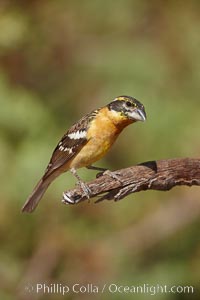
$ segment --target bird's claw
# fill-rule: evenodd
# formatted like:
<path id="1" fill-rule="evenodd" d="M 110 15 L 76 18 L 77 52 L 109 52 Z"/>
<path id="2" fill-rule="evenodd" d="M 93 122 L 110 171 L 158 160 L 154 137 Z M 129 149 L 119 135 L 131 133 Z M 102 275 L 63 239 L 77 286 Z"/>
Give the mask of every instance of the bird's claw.
<path id="1" fill-rule="evenodd" d="M 82 181 L 80 181 L 79 184 L 84 194 L 84 196 L 86 196 L 88 200 L 89 203 L 90 195 L 92 194 L 90 188 Z"/>
<path id="2" fill-rule="evenodd" d="M 96 178 L 98 178 L 104 175 L 107 175 L 112 178 L 119 182 L 121 183 L 119 184 L 123 184 L 123 182 L 120 178 L 116 173 L 109 171 L 111 170 L 106 170 L 103 172 L 101 172 L 96 175 Z"/>

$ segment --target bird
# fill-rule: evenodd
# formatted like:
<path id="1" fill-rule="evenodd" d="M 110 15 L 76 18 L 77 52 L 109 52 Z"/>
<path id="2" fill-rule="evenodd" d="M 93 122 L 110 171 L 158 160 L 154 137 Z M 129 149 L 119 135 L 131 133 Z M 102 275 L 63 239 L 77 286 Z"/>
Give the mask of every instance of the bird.
<path id="1" fill-rule="evenodd" d="M 102 158 L 109 150 L 124 128 L 133 123 L 146 120 L 146 114 L 144 106 L 142 103 L 133 97 L 129 96 L 118 96 L 111 101 L 107 105 L 94 110 L 84 116 L 67 131 L 61 139 L 54 150 L 49 163 L 42 177 L 26 201 L 22 208 L 22 212 L 26 212 L 30 213 L 34 211 L 42 197 L 51 183 L 61 174 L 70 170 L 71 172 L 76 178 L 84 194 L 89 198 L 90 196 L 90 191 L 86 184 L 82 181 L 77 172 L 77 169 L 85 167 L 89 169 L 102 170 L 106 171 L 106 169 L 95 167 L 92 164 Z"/>

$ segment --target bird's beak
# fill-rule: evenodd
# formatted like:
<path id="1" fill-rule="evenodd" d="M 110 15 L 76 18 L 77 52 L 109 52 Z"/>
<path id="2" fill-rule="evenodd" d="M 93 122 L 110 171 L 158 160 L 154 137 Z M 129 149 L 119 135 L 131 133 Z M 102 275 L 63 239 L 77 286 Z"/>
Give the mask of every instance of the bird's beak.
<path id="1" fill-rule="evenodd" d="M 146 113 L 144 109 L 138 108 L 137 111 L 139 118 L 138 119 L 139 121 L 143 121 L 143 123 L 146 119 Z"/>
<path id="2" fill-rule="evenodd" d="M 130 114 L 129 112 L 129 117 L 134 120 L 136 121 L 140 121 L 144 122 L 146 119 L 146 113 L 144 109 L 145 108 L 135 108 Z"/>

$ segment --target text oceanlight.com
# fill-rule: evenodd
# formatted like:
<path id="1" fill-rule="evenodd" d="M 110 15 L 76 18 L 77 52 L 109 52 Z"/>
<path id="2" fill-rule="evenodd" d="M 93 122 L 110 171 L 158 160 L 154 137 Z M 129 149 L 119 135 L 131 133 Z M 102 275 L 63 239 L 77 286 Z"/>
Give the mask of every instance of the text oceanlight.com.
<path id="1" fill-rule="evenodd" d="M 91 284 L 93 283 L 83 284 L 75 283 L 71 285 L 67 285 L 60 283 L 54 283 L 50 284 L 42 283 L 38 283 L 34 285 L 28 283 L 24 290 L 29 293 L 46 294 L 56 294 L 65 295 L 70 293 L 81 294 L 109 293 L 114 294 L 116 293 L 121 294 L 146 294 L 153 295 L 166 293 L 179 294 L 194 294 L 194 287 L 190 286 L 172 285 L 173 286 L 157 284 L 155 285 L 151 285 L 147 283 L 140 285 L 128 285 L 124 284 L 112 283 L 99 285 Z"/>

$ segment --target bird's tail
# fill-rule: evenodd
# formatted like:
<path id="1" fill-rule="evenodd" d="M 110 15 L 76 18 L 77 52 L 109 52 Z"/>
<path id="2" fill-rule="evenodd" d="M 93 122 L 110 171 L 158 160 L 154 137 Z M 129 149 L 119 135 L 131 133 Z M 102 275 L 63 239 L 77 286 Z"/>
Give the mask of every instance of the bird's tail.
<path id="1" fill-rule="evenodd" d="M 37 206 L 43 195 L 52 181 L 51 178 L 42 179 L 44 178 L 42 178 L 38 183 L 31 194 L 27 199 L 23 207 L 22 208 L 22 212 L 26 212 L 31 213 Z"/>

